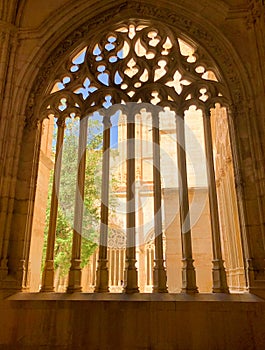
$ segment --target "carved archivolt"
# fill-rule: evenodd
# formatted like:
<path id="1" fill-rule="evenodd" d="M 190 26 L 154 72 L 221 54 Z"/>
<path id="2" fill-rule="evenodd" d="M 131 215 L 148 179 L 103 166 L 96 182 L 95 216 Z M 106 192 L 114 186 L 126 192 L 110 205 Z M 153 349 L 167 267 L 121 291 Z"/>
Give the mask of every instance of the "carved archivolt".
<path id="1" fill-rule="evenodd" d="M 69 57 L 58 72 L 55 81 L 43 102 L 41 112 L 47 115 L 52 114 L 58 118 L 69 115 L 78 115 L 82 117 L 97 109 L 128 102 L 140 102 L 169 107 L 182 115 L 192 104 L 203 110 L 209 110 L 218 102 L 224 105 L 229 104 L 229 99 L 226 95 L 227 88 L 220 80 L 218 72 L 207 55 L 203 50 L 180 39 L 176 33 L 164 25 L 157 25 L 151 22 L 134 21 L 115 26 L 110 30 L 104 32 L 95 39 L 90 41 L 73 57 Z"/>
<path id="2" fill-rule="evenodd" d="M 159 9 L 153 6 L 135 1 L 114 7 L 105 14 L 99 15 L 85 24 L 83 24 L 65 39 L 52 54 L 36 79 L 31 95 L 34 96 L 35 104 L 29 103 L 26 112 L 27 119 L 32 119 L 34 114 L 39 115 L 39 104 L 35 101 L 43 101 L 43 92 L 47 90 L 47 85 L 50 81 L 50 77 L 55 74 L 54 69 L 69 50 L 78 46 L 88 40 L 88 36 L 93 39 L 94 35 L 99 27 L 110 26 L 116 22 L 120 21 L 121 17 L 127 18 L 130 14 L 135 13 L 139 18 L 143 18 L 147 24 L 154 30 L 159 30 L 156 35 L 162 39 L 158 44 L 161 50 L 164 43 L 164 39 L 174 34 L 174 38 L 178 37 L 177 33 L 173 33 L 172 27 L 177 27 L 180 31 L 185 33 L 192 38 L 195 38 L 211 51 L 214 57 L 218 57 L 218 61 L 224 71 L 226 80 L 228 82 L 230 91 L 233 91 L 232 102 L 237 104 L 242 98 L 242 88 L 239 75 L 232 58 L 222 46 L 218 45 L 217 41 L 214 36 L 198 25 L 192 18 L 188 18 L 181 14 L 165 8 L 159 7 Z M 192 64 L 188 64 L 178 53 L 176 58 L 178 65 L 174 64 L 179 70 L 191 67 L 193 69 Z M 74 111 L 80 113 L 81 106 L 76 101 L 74 104 L 68 94 L 68 107 Z M 150 45 L 145 39 L 147 29 L 143 29 L 141 34 L 137 32 L 137 37 L 142 36 L 141 41 L 147 50 Z M 137 79 L 144 66 L 138 62 L 142 61 L 138 57 L 134 67 L 139 69 L 133 80 Z M 169 25 L 171 29 L 164 27 L 164 30 L 160 25 L 154 25 L 153 19 L 164 21 Z M 101 36 L 97 34 L 99 38 L 98 42 L 105 40 L 112 31 L 118 29 L 116 27 L 108 33 L 104 32 Z M 181 74 L 184 81 L 187 75 L 191 79 L 191 75 L 198 78 L 192 69 L 190 73 L 187 69 L 185 74 Z M 173 68 L 171 70 L 171 64 L 167 61 L 167 76 L 172 78 Z M 121 32 L 115 32 L 117 41 L 122 39 L 126 35 Z M 216 96 L 215 84 L 211 84 L 213 91 L 209 89 L 210 97 Z M 177 97 L 173 90 L 174 89 L 170 89 L 171 93 L 166 96 L 168 102 L 172 96 Z M 222 94 L 224 87 L 223 82 L 219 80 L 219 86 Z M 134 92 L 134 99 L 138 98 L 140 89 Z M 163 92 L 158 92 L 164 100 L 166 93 L 164 88 Z M 75 77 L 75 81 L 81 84 L 77 79 L 78 73 L 71 72 Z M 177 45 L 173 45 L 172 52 L 178 52 Z M 185 93 L 191 87 L 184 86 Z M 193 94 L 198 96 L 198 91 L 193 90 Z M 87 102 L 82 107 L 87 108 L 89 103 Z M 124 90 L 124 95 L 128 95 L 128 91 Z M 92 62 L 95 69 L 97 62 Z M 206 55 L 202 53 L 207 63 Z M 111 76 L 110 82 L 113 82 L 113 76 Z M 124 65 L 129 61 L 123 60 Z M 102 94 L 101 101 L 105 98 Z M 107 66 L 104 71 L 107 73 Z M 113 87 L 109 85 L 109 90 Z M 150 94 L 150 90 L 145 92 Z M 114 90 L 111 95 L 115 95 Z M 93 71 L 93 68 L 87 67 Z M 134 90 L 138 88 L 133 86 Z M 209 67 L 208 63 L 205 68 Z M 194 83 L 193 79 L 190 83 Z M 91 59 L 96 57 L 91 56 Z M 160 49 L 160 56 L 162 52 Z M 124 89 L 120 89 L 120 92 Z M 182 102 L 184 98 L 184 92 Z"/>

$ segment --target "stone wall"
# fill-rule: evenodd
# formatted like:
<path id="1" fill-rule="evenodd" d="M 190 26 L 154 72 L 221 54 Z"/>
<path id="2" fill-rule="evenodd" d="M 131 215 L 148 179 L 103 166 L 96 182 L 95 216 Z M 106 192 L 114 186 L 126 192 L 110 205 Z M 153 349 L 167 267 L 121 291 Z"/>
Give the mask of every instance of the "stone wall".
<path id="1" fill-rule="evenodd" d="M 133 350 L 137 349 L 148 350 L 229 350 L 233 349 L 250 350 L 263 350 L 265 346 L 265 302 L 254 296 L 249 295 L 233 296 L 204 295 L 189 296 L 184 294 L 180 295 L 156 295 L 152 294 L 128 296 L 124 295 L 82 295 L 78 294 L 64 296 L 56 294 L 52 297 L 46 294 L 41 296 L 34 294 L 29 298 L 25 295 L 20 295 L 0 302 L 0 312 L 6 316 L 0 319 L 0 348 L 5 350 L 22 349 L 29 350 L 33 349 L 76 350 L 86 349 L 93 350 L 105 349 L 110 350 Z"/>

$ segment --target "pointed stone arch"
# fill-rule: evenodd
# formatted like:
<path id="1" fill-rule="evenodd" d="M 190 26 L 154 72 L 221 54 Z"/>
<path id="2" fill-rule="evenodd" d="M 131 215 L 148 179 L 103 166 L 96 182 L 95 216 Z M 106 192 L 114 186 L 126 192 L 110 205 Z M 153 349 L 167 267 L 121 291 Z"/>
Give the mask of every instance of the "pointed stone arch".
<path id="1" fill-rule="evenodd" d="M 234 131 L 239 128 L 244 129 L 246 126 L 240 124 L 236 125 L 234 124 L 236 120 L 242 119 L 242 123 L 246 125 L 245 117 L 247 116 L 248 110 L 242 101 L 246 101 L 246 96 L 250 95 L 250 86 L 248 81 L 245 76 L 240 60 L 238 59 L 231 46 L 214 28 L 208 29 L 205 24 L 194 18 L 186 11 L 177 12 L 176 9 L 169 9 L 161 7 L 157 8 L 155 6 L 137 1 L 116 6 L 93 18 L 72 31 L 51 53 L 46 62 L 40 62 L 41 68 L 36 79 L 35 79 L 30 92 L 25 113 L 26 119 L 26 127 L 24 133 L 24 137 L 29 140 L 29 145 L 32 149 L 32 157 L 35 157 L 33 161 L 35 178 L 30 177 L 29 181 L 35 181 L 36 175 L 36 168 L 38 153 L 34 151 L 38 148 L 40 128 L 38 120 L 39 116 L 41 102 L 46 90 L 48 81 L 52 81 L 56 70 L 59 64 L 68 53 L 77 50 L 84 38 L 95 31 L 99 26 L 104 28 L 124 18 L 133 18 L 152 19 L 167 22 L 169 26 L 176 27 L 182 32 L 184 37 L 186 35 L 205 48 L 216 63 L 220 72 L 223 77 L 229 91 L 230 101 L 229 109 L 231 114 L 229 120 L 236 174 L 237 192 L 241 210 L 241 224 L 245 253 L 245 258 L 249 259 L 255 255 L 255 243 L 250 243 L 251 238 L 245 229 L 246 211 L 244 200 L 243 201 L 244 191 L 241 170 L 242 155 L 239 150 L 243 148 L 238 133 Z M 30 218 L 32 214 L 28 213 L 27 222 L 24 226 L 25 230 L 30 230 Z M 34 201 L 34 190 L 26 193 L 30 201 Z M 23 242 L 21 249 L 21 260 L 26 257 L 24 253 L 26 250 Z M 256 266 L 254 261 L 253 269 L 260 270 L 261 268 L 260 261 Z M 245 140 L 245 147 L 249 148 L 249 141 Z M 24 163 L 19 168 L 19 172 L 23 172 Z M 32 135 L 38 130 L 36 138 Z M 23 149 L 20 156 L 23 157 Z M 29 232 L 25 236 L 30 237 Z M 251 246 L 254 252 L 250 252 Z"/>

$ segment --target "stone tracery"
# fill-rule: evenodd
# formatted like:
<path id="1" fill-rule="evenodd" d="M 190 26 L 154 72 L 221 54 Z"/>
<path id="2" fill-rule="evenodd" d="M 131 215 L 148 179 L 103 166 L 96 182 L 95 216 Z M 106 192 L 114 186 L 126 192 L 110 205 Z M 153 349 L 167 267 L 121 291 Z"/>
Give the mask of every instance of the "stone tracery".
<path id="1" fill-rule="evenodd" d="M 151 23 L 132 23 L 115 26 L 112 31 L 104 32 L 100 39 L 92 42 L 64 64 L 57 74 L 56 81 L 51 89 L 50 94 L 46 97 L 42 108 L 55 115 L 75 113 L 83 116 L 96 109 L 111 105 L 129 102 L 144 102 L 156 104 L 163 106 L 168 106 L 182 114 L 190 105 L 194 105 L 205 110 L 211 108 L 217 102 L 227 105 L 228 101 L 223 83 L 217 80 L 218 72 L 212 66 L 210 59 L 202 50 L 192 46 L 181 39 L 170 29 L 161 25 L 157 27 Z"/>
<path id="2" fill-rule="evenodd" d="M 96 110 L 117 105 L 124 105 L 128 102 L 151 104 L 170 108 L 184 119 L 184 111 L 193 105 L 202 110 L 207 128 L 206 139 L 210 140 L 208 121 L 210 110 L 217 102 L 227 106 L 229 102 L 224 84 L 218 80 L 218 72 L 205 52 L 197 47 L 181 39 L 169 28 L 161 25 L 156 26 L 151 22 L 134 22 L 120 24 L 101 34 L 100 39 L 92 40 L 77 53 L 69 58 L 58 71 L 54 84 L 50 88 L 43 102 L 41 110 L 42 116 L 51 115 L 63 122 L 66 118 L 79 116 L 81 120 Z M 134 116 L 128 115 L 127 138 L 127 150 L 128 154 L 127 169 L 127 230 L 134 233 L 128 233 L 129 245 L 127 249 L 127 270 L 129 287 L 125 290 L 129 293 L 138 291 L 134 241 L 135 230 L 135 198 L 132 202 L 130 191 L 135 180 L 135 151 L 129 141 L 135 138 Z M 155 245 L 154 292 L 167 292 L 163 253 L 161 210 L 161 188 L 160 165 L 154 165 L 153 173 L 154 189 L 154 211 L 156 236 Z M 107 261 L 108 207 L 108 181 L 109 176 L 108 157 L 104 151 L 103 165 L 102 200 L 101 207 L 101 228 L 96 292 L 108 292 Z M 184 124 L 179 120 L 177 124 L 177 137 L 182 147 L 178 147 L 178 165 L 181 175 L 182 188 L 180 192 L 181 216 L 182 225 L 189 222 L 189 207 L 185 147 Z M 183 228 L 183 286 L 182 291 L 197 292 L 192 255 L 190 229 Z M 221 256 L 218 214 L 215 213 L 213 222 L 214 262 L 214 291 L 220 292 L 227 291 L 224 268 Z M 73 249 L 75 253 L 69 275 L 69 291 L 80 291 L 80 241 L 74 229 Z M 52 267 L 54 238 L 47 249 L 46 263 L 43 276 L 43 291 L 53 290 L 52 283 Z M 104 112 L 103 151 L 109 150 L 110 145 L 109 114 L 114 111 L 111 108 L 109 113 Z M 159 145 L 159 119 L 157 113 L 152 116 L 153 144 Z M 54 236 L 54 229 L 56 222 L 56 213 L 50 221 L 49 236 Z M 159 164 L 160 154 L 154 147 L 153 152 L 153 161 Z M 213 189 L 214 181 L 213 169 L 210 169 L 208 181 Z M 78 181 L 83 182 L 84 175 L 78 172 Z M 213 190 L 210 196 L 211 201 L 217 196 Z M 212 152 L 210 143 L 208 149 L 208 158 Z M 212 209 L 216 202 L 212 202 Z M 78 221 L 83 219 L 80 215 Z"/>
<path id="3" fill-rule="evenodd" d="M 53 81 L 58 66 L 69 52 L 76 52 L 81 48 L 80 43 L 88 36 L 92 39 L 99 30 L 123 19 L 138 17 L 148 19 L 154 18 L 185 33 L 206 49 L 218 66 L 229 87 L 233 103 L 230 107 L 230 124 L 234 146 L 233 153 L 236 175 L 237 192 L 241 208 L 241 236 L 245 243 L 246 275 L 254 274 L 253 280 L 249 279 L 248 287 L 251 292 L 264 287 L 264 259 L 261 264 L 258 259 L 264 257 L 264 243 L 262 246 L 262 217 L 262 202 L 264 195 L 262 191 L 262 165 L 263 161 L 262 152 L 262 115 L 263 111 L 262 84 L 258 83 L 262 78 L 262 67 L 256 56 L 264 57 L 262 42 L 263 24 L 259 13 L 255 11 L 248 16 L 251 9 L 247 10 L 247 4 L 260 4 L 265 1 L 240 1 L 242 5 L 237 7 L 239 1 L 217 1 L 197 2 L 191 9 L 187 1 L 166 1 L 155 4 L 148 1 L 122 1 L 117 2 L 109 1 L 103 3 L 79 1 L 83 5 L 77 10 L 76 2 L 68 2 L 62 11 L 55 11 L 41 24 L 39 18 L 45 19 L 45 15 L 38 16 L 32 21 L 41 27 L 34 27 L 29 19 L 30 27 L 24 28 L 17 23 L 13 26 L 19 41 L 19 50 L 12 50 L 12 36 L 6 35 L 3 50 L 3 64 L 1 68 L 4 104 L 2 112 L 3 127 L 0 134 L 6 139 L 2 146 L 3 179 L 2 228 L 1 283 L 2 288 L 16 288 L 20 290 L 27 285 L 23 276 L 27 274 L 27 252 L 32 231 L 32 238 L 36 237 L 35 228 L 30 225 L 35 194 L 36 170 L 38 163 L 38 151 L 39 145 L 38 132 L 41 127 L 36 118 L 42 118 L 39 113 L 39 102 L 43 101 L 47 82 Z M 5 15 L 16 3 L 4 0 L 6 4 L 3 8 Z M 33 99 L 25 112 L 25 103 L 31 88 Z M 10 28 L 3 14 L 3 29 L 8 35 Z M 25 17 L 34 15 L 33 8 L 30 12 L 28 5 Z M 30 1 L 16 2 L 20 8 Z M 10 51 L 15 55 L 15 59 L 9 63 Z M 246 22 L 250 22 L 250 31 L 246 31 Z M 238 40 L 242 38 L 248 45 L 242 45 Z M 54 9 L 59 1 L 51 1 Z M 32 163 L 25 164 L 24 160 L 33 159 Z M 214 334 L 217 318 L 213 324 L 214 331 L 208 334 Z M 26 115 L 27 121 L 24 129 L 23 120 Z M 35 200 L 37 210 L 40 206 L 39 202 Z M 16 259 L 22 259 L 21 264 L 16 263 Z M 25 258 L 25 264 L 22 271 L 22 263 Z M 19 151 L 21 160 L 18 165 Z M 103 318 L 107 317 L 104 310 Z M 230 229 L 228 235 L 232 236 Z M 254 261 L 249 263 L 249 258 Z"/>

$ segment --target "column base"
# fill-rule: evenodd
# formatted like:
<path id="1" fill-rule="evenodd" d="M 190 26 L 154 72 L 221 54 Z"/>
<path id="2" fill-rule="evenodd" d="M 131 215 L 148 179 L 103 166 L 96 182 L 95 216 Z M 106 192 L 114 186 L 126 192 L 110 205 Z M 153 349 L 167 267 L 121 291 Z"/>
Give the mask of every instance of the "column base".
<path id="1" fill-rule="evenodd" d="M 128 294 L 139 293 L 138 280 L 138 274 L 137 270 L 135 266 L 136 260 L 130 260 L 130 262 L 126 262 L 127 264 L 127 268 L 126 266 L 125 272 L 124 287 L 123 292 Z"/>
<path id="2" fill-rule="evenodd" d="M 17 260 L 15 264 L 14 263 L 15 267 L 13 267 L 11 272 L 9 273 L 7 266 L 7 259 L 3 259 L 0 263 L 0 291 L 4 295 L 14 294 L 20 292 L 24 291 L 28 292 L 29 290 L 29 284 L 28 282 L 29 272 L 25 265 L 25 260 Z"/>
<path id="3" fill-rule="evenodd" d="M 253 263 L 253 259 L 247 259 L 246 262 L 246 270 L 247 288 L 246 288 L 249 293 L 254 294 L 264 299 L 265 301 L 265 271 L 264 269 L 260 269 L 258 270 L 254 268 Z"/>
<path id="4" fill-rule="evenodd" d="M 212 273 L 213 279 L 213 285 L 212 292 L 215 293 L 229 293 L 229 289 L 228 288 L 226 274 L 225 269 L 223 264 L 223 260 L 214 260 L 212 261 L 213 265 Z"/>
<path id="5" fill-rule="evenodd" d="M 54 292 L 54 262 L 53 260 L 49 260 L 45 262 L 45 265 L 42 278 L 42 285 L 40 291 L 41 292 Z"/>
<path id="6" fill-rule="evenodd" d="M 69 273 L 68 283 L 67 292 L 69 293 L 80 292 L 82 291 L 81 280 L 82 271 L 80 266 L 81 262 L 81 260 L 72 260 L 72 261 Z"/>
<path id="7" fill-rule="evenodd" d="M 15 276 L 13 276 L 7 275 L 5 279 L 0 280 L 0 300 L 7 297 L 12 295 L 23 291 L 23 289 L 21 285 L 21 283 L 19 283 Z"/>
<path id="8" fill-rule="evenodd" d="M 256 295 L 265 300 L 265 281 L 256 281 L 255 286 L 252 286 L 248 288 L 248 292 L 252 294 Z"/>
<path id="9" fill-rule="evenodd" d="M 153 272 L 153 293 L 166 293 L 168 292 L 167 285 L 167 278 L 166 271 L 164 265 L 164 260 L 155 260 L 155 266 Z"/>
<path id="10" fill-rule="evenodd" d="M 94 292 L 97 293 L 108 293 L 109 291 L 109 284 L 108 286 L 109 278 L 109 274 L 107 266 L 108 259 L 103 259 L 98 261 L 98 267 L 96 273 L 96 284 Z"/>
<path id="11" fill-rule="evenodd" d="M 246 273 L 247 285 L 249 289 L 255 282 L 255 271 L 253 265 L 253 260 L 251 259 L 247 259 L 246 262 Z"/>
<path id="12" fill-rule="evenodd" d="M 3 280 L 8 274 L 8 268 L 7 263 L 8 265 L 8 261 L 5 257 L 4 259 L 1 259 L 0 262 L 0 279 Z"/>
<path id="13" fill-rule="evenodd" d="M 182 273 L 182 287 L 181 292 L 184 293 L 190 293 L 188 294 L 198 293 L 198 288 L 196 285 L 196 277 L 195 268 L 193 264 L 194 260 L 192 259 L 183 259 L 182 262 L 183 262 Z"/>

